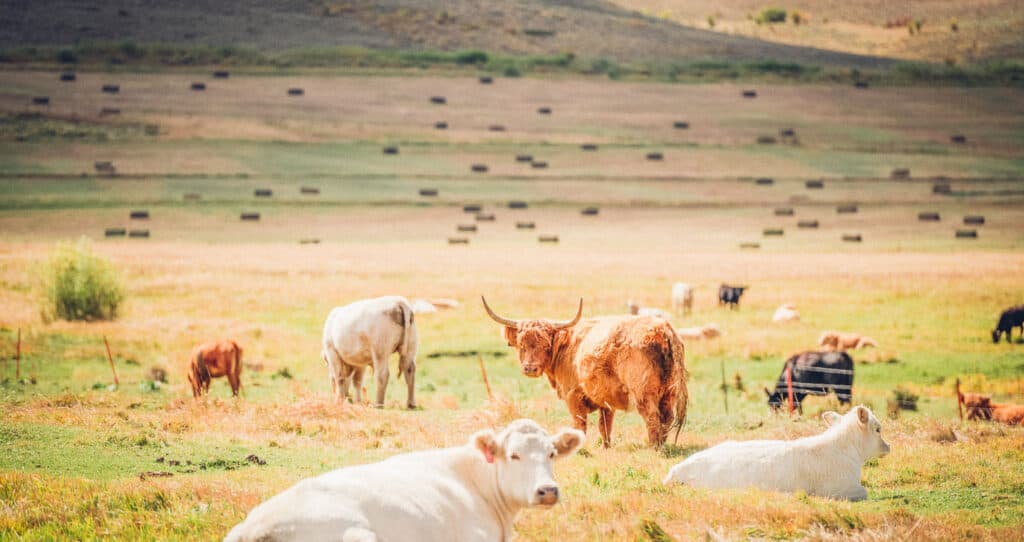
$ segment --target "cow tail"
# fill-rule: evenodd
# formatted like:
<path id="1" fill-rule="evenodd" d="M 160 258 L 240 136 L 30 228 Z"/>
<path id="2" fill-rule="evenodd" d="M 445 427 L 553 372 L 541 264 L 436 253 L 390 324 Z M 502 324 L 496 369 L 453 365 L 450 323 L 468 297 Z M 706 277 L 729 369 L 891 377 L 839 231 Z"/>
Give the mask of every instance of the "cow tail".
<path id="1" fill-rule="evenodd" d="M 210 380 L 210 376 L 208 368 L 203 357 L 203 353 L 201 349 L 199 349 L 196 354 L 196 363 L 198 370 L 198 374 L 202 383 Z"/>
<path id="2" fill-rule="evenodd" d="M 408 344 L 411 342 L 415 343 L 415 339 L 411 338 L 414 322 L 414 314 L 408 303 L 401 303 L 399 306 L 402 312 L 403 328 L 401 351 L 403 356 L 410 350 L 408 349 L 415 347 L 415 344 Z"/>
<path id="3" fill-rule="evenodd" d="M 672 426 L 677 430 L 674 439 L 674 443 L 677 443 L 680 432 L 686 420 L 688 400 L 687 380 L 689 375 L 685 367 L 685 349 L 684 344 L 680 338 L 673 332 L 670 342 L 670 348 L 667 350 L 672 362 L 678 364 L 678 368 L 675 372 L 676 377 L 672 385 L 676 386 L 677 390 L 676 402 L 674 412 L 674 421 Z"/>
<path id="4" fill-rule="evenodd" d="M 238 383 L 238 387 L 240 391 L 242 387 L 240 375 L 242 368 L 242 350 L 238 344 L 232 341 L 233 346 L 234 344 L 235 358 L 235 362 L 234 371 L 235 377 Z"/>

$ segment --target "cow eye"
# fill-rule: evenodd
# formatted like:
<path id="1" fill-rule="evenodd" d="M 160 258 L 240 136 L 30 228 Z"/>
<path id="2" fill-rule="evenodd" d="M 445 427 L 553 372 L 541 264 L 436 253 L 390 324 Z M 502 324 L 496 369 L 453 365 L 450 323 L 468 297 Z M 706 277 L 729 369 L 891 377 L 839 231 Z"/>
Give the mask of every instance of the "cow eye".
<path id="1" fill-rule="evenodd" d="M 514 453 L 512 454 L 511 455 L 511 459 L 514 460 L 519 460 L 520 458 L 520 456 L 518 454 Z"/>
<path id="2" fill-rule="evenodd" d="M 549 455 L 549 458 L 553 459 L 554 457 L 555 459 L 555 452 L 552 451 Z"/>

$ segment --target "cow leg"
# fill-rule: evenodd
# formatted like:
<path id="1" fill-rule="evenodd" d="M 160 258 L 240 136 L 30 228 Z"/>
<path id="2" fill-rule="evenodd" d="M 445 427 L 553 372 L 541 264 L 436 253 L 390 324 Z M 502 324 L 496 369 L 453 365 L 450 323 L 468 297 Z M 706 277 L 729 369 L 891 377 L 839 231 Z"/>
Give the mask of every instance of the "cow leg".
<path id="1" fill-rule="evenodd" d="M 586 433 L 588 414 L 594 410 L 582 394 L 577 392 L 570 395 L 566 398 L 566 403 L 573 421 L 574 428 Z"/>
<path id="2" fill-rule="evenodd" d="M 615 411 L 610 408 L 600 408 L 600 432 L 604 447 L 608 449 L 611 445 L 611 433 Z"/>
<path id="3" fill-rule="evenodd" d="M 416 368 L 415 359 L 408 359 L 404 356 L 401 356 L 399 360 L 399 370 L 406 382 L 407 386 L 407 408 L 412 409 L 416 409 L 415 396 L 415 390 L 414 386 L 415 382 L 415 372 Z"/>
<path id="4" fill-rule="evenodd" d="M 371 349 L 371 354 L 377 383 L 375 408 L 382 408 L 384 405 L 384 401 L 389 378 L 388 355 L 380 356 Z"/>
<path id="5" fill-rule="evenodd" d="M 366 367 L 352 367 L 352 385 L 356 397 L 355 401 L 357 405 L 363 404 L 363 378 L 366 374 Z"/>
<path id="6" fill-rule="evenodd" d="M 637 411 L 644 420 L 647 427 L 649 444 L 653 447 L 659 447 L 664 443 L 665 439 L 666 429 L 661 422 L 661 416 L 657 402 L 649 399 L 643 399 L 637 403 Z"/>
<path id="7" fill-rule="evenodd" d="M 352 368 L 343 362 L 340 356 L 334 348 L 330 346 L 325 346 L 322 354 L 328 366 L 329 376 L 331 380 L 332 388 L 336 402 L 343 402 L 348 396 L 348 392 L 349 380 L 352 372 Z"/>

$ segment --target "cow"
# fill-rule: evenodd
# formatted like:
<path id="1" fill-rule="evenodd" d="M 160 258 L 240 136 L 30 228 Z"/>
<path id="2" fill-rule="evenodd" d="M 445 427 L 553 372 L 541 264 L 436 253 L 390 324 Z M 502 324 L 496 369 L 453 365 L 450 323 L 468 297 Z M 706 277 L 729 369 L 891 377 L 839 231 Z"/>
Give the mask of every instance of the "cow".
<path id="1" fill-rule="evenodd" d="M 855 501 L 867 499 L 867 492 L 861 483 L 861 468 L 867 460 L 887 455 L 891 447 L 882 439 L 880 422 L 866 406 L 856 406 L 844 416 L 830 410 L 821 415 L 829 428 L 822 434 L 789 441 L 777 440 L 728 441 L 696 453 L 672 468 L 664 480 L 664 484 L 679 483 L 690 486 L 716 489 L 756 487 L 767 490 L 791 493 L 801 491 L 809 495 Z"/>
<path id="2" fill-rule="evenodd" d="M 855 333 L 846 333 L 835 331 L 825 331 L 819 336 L 818 345 L 833 351 L 872 347 L 877 347 L 877 343 L 874 339 Z"/>
<path id="3" fill-rule="evenodd" d="M 405 380 L 408 388 L 407 397 L 407 408 L 416 409 L 414 389 L 417 346 L 417 335 L 413 310 L 405 298 L 398 296 L 386 296 L 356 302 L 332 309 L 324 324 L 321 357 L 327 365 L 335 398 L 339 402 L 347 399 L 350 380 L 354 386 L 356 403 L 362 403 L 362 382 L 366 367 L 372 365 L 377 382 L 375 407 L 383 406 L 389 376 L 388 359 L 392 353 L 399 353 L 399 373 Z"/>
<path id="4" fill-rule="evenodd" d="M 994 344 L 998 344 L 1001 334 L 1006 333 L 1006 343 L 1012 343 L 1012 330 L 1015 326 L 1020 328 L 1019 337 L 1024 337 L 1024 305 L 1018 305 L 1007 309 L 1002 313 L 996 327 L 992 332 L 992 339 Z"/>
<path id="5" fill-rule="evenodd" d="M 704 340 L 713 339 L 721 336 L 720 328 L 715 323 L 710 323 L 703 326 L 698 326 L 683 328 L 676 328 L 676 332 L 679 337 L 684 340 Z"/>
<path id="6" fill-rule="evenodd" d="M 1003 404 L 993 403 L 990 396 L 976 393 L 961 393 L 960 388 L 960 383 L 958 378 L 955 389 L 958 397 L 958 407 L 966 407 L 968 420 L 992 420 L 1011 425 L 1024 425 L 1024 406 L 1013 404 Z M 961 412 L 961 420 L 964 413 Z"/>
<path id="7" fill-rule="evenodd" d="M 791 378 L 793 391 L 793 402 L 802 415 L 802 402 L 807 395 L 827 395 L 829 390 L 834 391 L 841 405 L 851 403 L 854 365 L 852 358 L 845 352 L 825 352 L 807 351 L 792 356 L 785 363 L 773 392 L 765 388 L 769 406 L 774 410 L 780 409 L 788 400 L 787 371 L 792 370 Z"/>
<path id="8" fill-rule="evenodd" d="M 400 454 L 377 463 L 342 468 L 300 482 L 256 507 L 227 534 L 225 542 L 332 540 L 350 542 L 404 541 L 440 542 L 445 541 L 486 542 L 511 540 L 514 521 L 519 511 L 529 507 L 549 508 L 560 501 L 560 492 L 552 473 L 552 461 L 572 455 L 585 441 L 583 432 L 565 428 L 551 437 L 534 420 L 516 420 L 499 433 L 489 430 L 477 431 L 464 446 Z"/>
<path id="9" fill-rule="evenodd" d="M 778 323 L 799 322 L 800 316 L 794 304 L 790 303 L 779 306 L 774 313 L 772 319 L 773 322 Z"/>
<path id="10" fill-rule="evenodd" d="M 733 309 L 737 309 L 739 304 L 740 299 L 744 292 L 749 287 L 745 286 L 730 286 L 722 283 L 719 290 L 719 305 L 727 305 Z"/>
<path id="11" fill-rule="evenodd" d="M 681 313 L 685 315 L 692 313 L 694 289 L 689 284 L 678 282 L 672 286 L 671 294 L 672 308 L 673 312 L 677 314 Z"/>
<path id="12" fill-rule="evenodd" d="M 630 314 L 638 316 L 652 316 L 668 320 L 670 319 L 670 315 L 666 312 L 660 309 L 649 307 L 643 307 L 632 300 L 627 301 L 627 309 Z"/>
<path id="13" fill-rule="evenodd" d="M 192 350 L 189 369 L 187 376 L 195 399 L 209 393 L 209 389 L 212 378 L 225 376 L 230 384 L 233 396 L 238 396 L 241 386 L 240 376 L 242 369 L 242 350 L 234 340 L 223 340 L 199 345 Z"/>
<path id="14" fill-rule="evenodd" d="M 516 349 L 523 374 L 531 378 L 545 376 L 560 398 L 565 401 L 576 428 L 586 432 L 588 415 L 595 410 L 600 411 L 600 431 L 604 448 L 610 448 L 613 419 L 616 410 L 627 410 L 634 406 L 645 421 L 650 446 L 664 445 L 669 428 L 675 426 L 677 438 L 686 415 L 687 395 L 684 346 L 667 320 L 653 317 L 611 316 L 582 319 L 583 302 L 581 298 L 576 316 L 567 322 L 538 319 L 514 320 L 497 315 L 482 297 L 484 309 L 493 320 L 504 326 L 503 333 L 508 345 Z"/>

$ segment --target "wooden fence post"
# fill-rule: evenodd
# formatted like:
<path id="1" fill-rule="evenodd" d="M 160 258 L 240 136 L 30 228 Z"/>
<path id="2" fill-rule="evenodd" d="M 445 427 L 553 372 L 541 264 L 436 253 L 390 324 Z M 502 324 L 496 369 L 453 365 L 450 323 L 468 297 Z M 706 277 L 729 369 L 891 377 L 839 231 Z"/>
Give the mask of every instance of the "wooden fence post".
<path id="1" fill-rule="evenodd" d="M 722 379 L 722 383 L 721 385 L 723 393 L 723 399 L 724 403 L 725 413 L 728 414 L 728 404 L 727 393 L 728 387 L 725 376 L 724 365 L 724 360 L 720 361 Z"/>
<path id="2" fill-rule="evenodd" d="M 109 344 L 106 337 L 104 335 L 103 339 L 106 347 L 106 351 L 108 356 L 108 360 L 112 371 L 115 385 L 119 387 L 119 380 L 116 371 L 115 366 L 113 361 Z"/>
<path id="3" fill-rule="evenodd" d="M 20 376 L 21 340 L 21 330 L 19 326 L 17 333 L 16 352 L 16 381 L 20 381 L 21 377 Z"/>
<path id="4" fill-rule="evenodd" d="M 786 375 L 788 394 L 789 408 L 789 412 L 792 417 L 794 410 L 794 399 L 792 383 L 792 364 L 788 364 L 786 371 Z"/>

